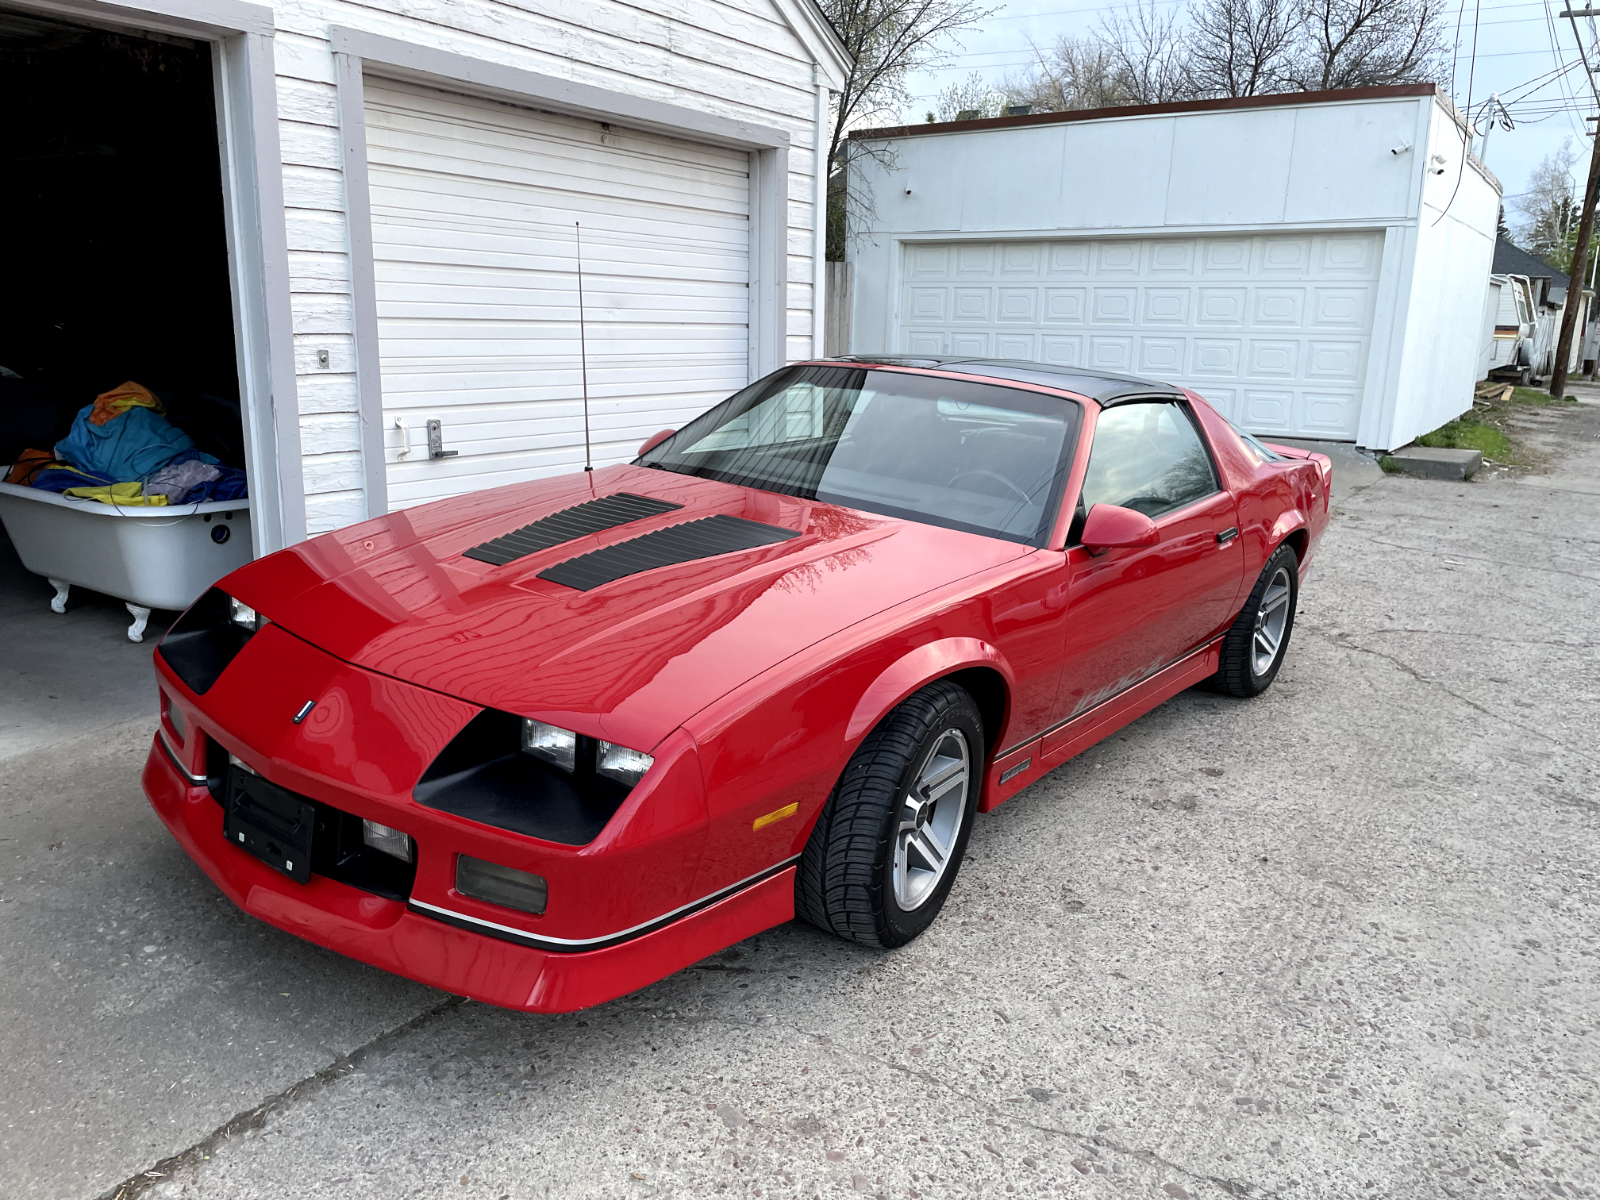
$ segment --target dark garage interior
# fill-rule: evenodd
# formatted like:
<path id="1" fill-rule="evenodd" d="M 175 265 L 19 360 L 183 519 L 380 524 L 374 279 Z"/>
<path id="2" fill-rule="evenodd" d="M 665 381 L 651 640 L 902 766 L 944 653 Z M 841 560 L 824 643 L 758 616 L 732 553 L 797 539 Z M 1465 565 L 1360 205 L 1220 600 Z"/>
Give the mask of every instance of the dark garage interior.
<path id="1" fill-rule="evenodd" d="M 133 381 L 158 396 L 167 420 L 227 467 L 245 468 L 211 46 L 205 43 L 92 28 L 0 7 L 0 227 L 6 228 L 5 287 L 0 290 L 0 475 L 26 450 L 49 451 L 72 430 L 75 416 L 100 395 Z M 142 646 L 129 642 L 124 600 L 74 585 L 64 615 L 51 611 L 52 585 L 24 568 L 10 534 L 0 532 L 0 617 L 8 648 L 0 660 L 0 682 L 13 697 L 31 696 L 29 706 L 7 706 L 0 738 L 12 751 L 28 747 L 61 721 L 95 723 L 92 714 L 155 711 L 149 649 L 174 614 L 157 611 Z"/>

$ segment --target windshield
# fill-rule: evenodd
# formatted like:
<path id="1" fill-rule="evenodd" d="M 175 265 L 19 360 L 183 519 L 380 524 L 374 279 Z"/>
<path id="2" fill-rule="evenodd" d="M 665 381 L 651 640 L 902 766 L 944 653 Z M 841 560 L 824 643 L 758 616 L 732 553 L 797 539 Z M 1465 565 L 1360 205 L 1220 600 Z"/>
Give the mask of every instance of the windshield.
<path id="1" fill-rule="evenodd" d="M 754 384 L 692 422 L 639 459 L 639 464 L 1027 543 L 1040 543 L 1047 535 L 1068 466 L 1081 411 L 1075 401 L 984 383 L 838 365 L 788 367 Z"/>

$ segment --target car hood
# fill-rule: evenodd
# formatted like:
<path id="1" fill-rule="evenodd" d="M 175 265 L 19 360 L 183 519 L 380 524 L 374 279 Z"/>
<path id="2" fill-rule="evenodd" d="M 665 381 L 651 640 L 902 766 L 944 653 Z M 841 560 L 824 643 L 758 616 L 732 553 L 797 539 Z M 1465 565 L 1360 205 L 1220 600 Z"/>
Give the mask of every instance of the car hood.
<path id="1" fill-rule="evenodd" d="M 892 606 L 1029 553 L 1028 547 L 1003 540 L 647 468 L 620 466 L 467 495 L 395 513 L 312 539 L 245 566 L 220 585 L 290 633 L 352 664 L 481 705 L 546 720 L 640 749 L 649 749 L 705 705 L 795 653 Z M 774 544 L 650 570 L 582 591 L 537 577 L 553 564 L 663 527 L 722 513 L 794 531 L 799 535 Z M 499 567 L 462 556 L 464 551 L 571 505 L 619 492 L 657 498 L 683 507 L 545 549 Z"/>

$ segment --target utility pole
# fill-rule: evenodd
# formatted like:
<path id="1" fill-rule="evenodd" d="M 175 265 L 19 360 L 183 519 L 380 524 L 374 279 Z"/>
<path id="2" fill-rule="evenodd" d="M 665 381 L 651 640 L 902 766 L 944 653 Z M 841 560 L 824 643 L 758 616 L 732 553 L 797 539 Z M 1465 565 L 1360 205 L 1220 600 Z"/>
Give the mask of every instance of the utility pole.
<path id="1" fill-rule="evenodd" d="M 1600 131 L 1593 138 L 1590 168 L 1569 273 L 1569 280 L 1549 392 L 1557 400 L 1565 394 L 1573 338 L 1579 312 L 1583 307 L 1583 286 L 1588 273 L 1589 246 L 1593 230 L 1597 198 L 1600 198 Z M 1570 18 L 1574 35 L 1583 64 L 1598 103 L 1600 96 L 1577 23 L 1577 17 L 1600 16 L 1600 10 L 1591 7 L 1580 10 L 1570 9 L 1562 14 Z"/>

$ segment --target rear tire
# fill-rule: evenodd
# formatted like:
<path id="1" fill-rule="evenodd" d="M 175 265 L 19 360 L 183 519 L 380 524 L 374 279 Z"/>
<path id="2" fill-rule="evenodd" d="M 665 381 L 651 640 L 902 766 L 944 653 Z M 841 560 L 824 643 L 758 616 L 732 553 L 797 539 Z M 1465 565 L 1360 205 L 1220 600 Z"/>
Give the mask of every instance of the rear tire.
<path id="1" fill-rule="evenodd" d="M 1214 691 L 1246 699 L 1261 694 L 1272 684 L 1282 664 L 1290 640 L 1298 597 L 1298 558 L 1293 548 L 1282 544 L 1271 554 L 1247 601 L 1222 642 L 1218 671 L 1210 680 Z"/>
<path id="2" fill-rule="evenodd" d="M 977 807 L 984 762 L 982 719 L 970 695 L 957 685 L 941 680 L 922 689 L 896 707 L 867 737 L 846 766 L 808 840 L 796 876 L 796 915 L 815 926 L 866 946 L 891 949 L 909 942 L 933 923 L 958 873 Z"/>

